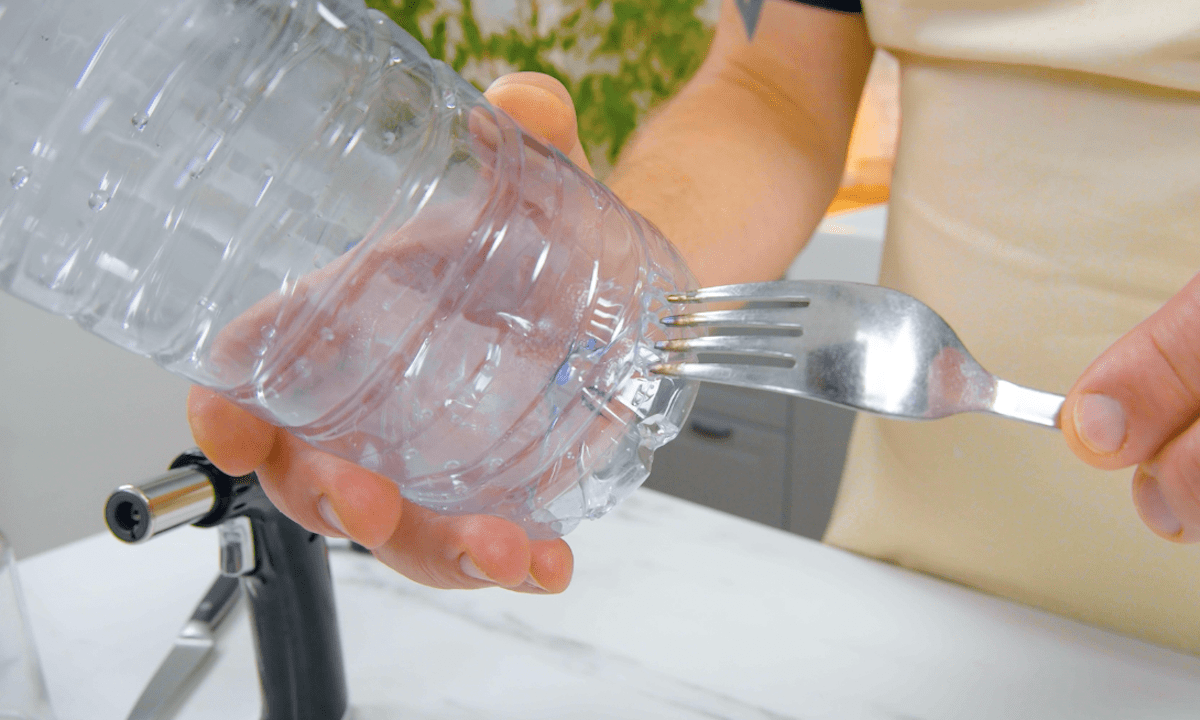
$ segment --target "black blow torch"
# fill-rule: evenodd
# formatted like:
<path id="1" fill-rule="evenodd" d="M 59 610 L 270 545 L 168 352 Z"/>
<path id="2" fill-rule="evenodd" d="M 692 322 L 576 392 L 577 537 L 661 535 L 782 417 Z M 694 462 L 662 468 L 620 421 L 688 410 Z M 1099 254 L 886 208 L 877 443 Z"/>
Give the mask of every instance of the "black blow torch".
<path id="1" fill-rule="evenodd" d="M 306 530 L 274 508 L 253 474 L 235 478 L 218 470 L 196 449 L 176 457 L 167 473 L 139 485 L 124 485 L 111 494 L 105 506 L 106 523 L 115 536 L 128 543 L 142 543 L 161 533 L 186 524 L 218 528 L 221 573 L 238 578 L 249 603 L 263 701 L 262 720 L 343 720 L 349 703 L 326 543 L 323 537 Z"/>

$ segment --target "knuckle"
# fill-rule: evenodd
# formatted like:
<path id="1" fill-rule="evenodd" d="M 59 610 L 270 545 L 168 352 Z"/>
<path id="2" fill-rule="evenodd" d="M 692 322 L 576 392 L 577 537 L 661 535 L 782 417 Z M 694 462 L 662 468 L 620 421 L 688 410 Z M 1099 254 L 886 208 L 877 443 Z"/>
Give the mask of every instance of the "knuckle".
<path id="1" fill-rule="evenodd" d="M 1167 445 L 1153 463 L 1156 467 L 1156 473 L 1161 481 L 1175 486 L 1188 501 L 1196 521 L 1200 522 L 1200 423 L 1195 423 Z"/>
<path id="2" fill-rule="evenodd" d="M 1200 325 L 1200 274 L 1182 290 L 1174 296 L 1147 321 L 1147 338 L 1157 358 L 1155 364 L 1164 387 L 1191 408 L 1200 407 L 1200 332 L 1196 332 Z"/>
<path id="3" fill-rule="evenodd" d="M 1149 342 L 1157 361 L 1152 365 L 1156 369 L 1155 384 L 1164 397 L 1165 404 L 1192 408 L 1200 406 L 1200 338 L 1193 339 L 1189 334 L 1175 327 L 1176 322 L 1169 321 L 1153 325 L 1149 333 Z"/>

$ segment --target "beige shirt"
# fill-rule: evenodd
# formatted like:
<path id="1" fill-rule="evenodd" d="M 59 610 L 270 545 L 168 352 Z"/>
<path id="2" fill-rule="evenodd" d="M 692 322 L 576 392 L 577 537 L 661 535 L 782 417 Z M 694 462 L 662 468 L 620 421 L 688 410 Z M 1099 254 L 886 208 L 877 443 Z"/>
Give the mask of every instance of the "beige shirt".
<path id="1" fill-rule="evenodd" d="M 984 366 L 1006 380 L 1063 394 L 1096 356 L 1200 272 L 1200 0 L 866 0 L 871 37 L 901 62 L 902 123 L 881 283 L 918 296 L 942 314 Z M 1056 432 L 980 415 L 918 424 L 861 416 L 856 425 L 827 542 L 1161 644 L 1200 654 L 1200 547 L 1168 544 L 1143 527 L 1130 500 L 1131 471 L 1105 472 L 1090 469 L 1073 456 Z"/>

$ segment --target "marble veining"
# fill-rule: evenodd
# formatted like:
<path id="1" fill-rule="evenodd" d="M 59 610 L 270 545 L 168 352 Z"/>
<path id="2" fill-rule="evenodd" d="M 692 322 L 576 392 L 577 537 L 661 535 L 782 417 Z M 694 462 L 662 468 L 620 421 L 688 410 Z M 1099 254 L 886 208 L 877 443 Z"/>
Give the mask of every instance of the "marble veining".
<path id="1" fill-rule="evenodd" d="M 653 717 L 668 717 L 661 710 L 672 707 L 686 718 L 718 718 L 724 720 L 804 720 L 805 715 L 784 714 L 649 668 L 635 657 L 574 638 L 547 631 L 514 612 L 502 610 L 487 602 L 472 602 L 474 593 L 449 593 L 416 585 L 395 574 L 379 573 L 380 565 L 371 558 L 346 554 L 334 557 L 334 569 L 340 593 L 380 593 L 393 596 L 405 605 L 419 605 L 435 613 L 447 615 L 475 628 L 506 647 L 506 656 L 520 646 L 520 652 L 536 654 L 539 660 L 583 681 L 603 694 L 603 688 L 619 689 L 623 693 L 634 693 L 641 696 L 653 706 L 661 704 Z M 483 634 L 475 637 L 477 644 L 486 642 Z M 545 598 L 529 598 L 535 602 Z"/>
<path id="2" fill-rule="evenodd" d="M 643 489 L 602 520 L 585 526 L 568 537 L 577 558 L 573 586 L 561 596 L 532 596 L 496 590 L 442 592 L 411 583 L 370 558 L 340 549 L 330 552 L 355 720 L 427 719 L 680 720 L 880 720 L 1193 718 L 1200 691 L 1200 660 L 861 557 Z M 122 720 L 216 570 L 216 533 L 184 528 L 133 548 L 99 535 L 22 562 L 20 568 L 50 688 L 60 720 Z M 221 631 L 216 659 L 178 716 L 179 720 L 257 719 L 258 699 L 248 618 L 240 609 Z"/>

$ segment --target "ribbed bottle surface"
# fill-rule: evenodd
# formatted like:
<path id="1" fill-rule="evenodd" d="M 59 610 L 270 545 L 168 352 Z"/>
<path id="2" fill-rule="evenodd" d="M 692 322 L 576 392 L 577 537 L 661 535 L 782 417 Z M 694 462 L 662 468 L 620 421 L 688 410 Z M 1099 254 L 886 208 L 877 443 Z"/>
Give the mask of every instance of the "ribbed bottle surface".
<path id="1" fill-rule="evenodd" d="M 219 390 L 237 403 L 315 445 L 394 479 L 407 498 L 443 513 L 493 513 L 521 523 L 535 538 L 564 534 L 582 518 L 603 514 L 646 478 L 653 449 L 675 436 L 694 396 L 694 385 L 649 374 L 668 292 L 695 284 L 680 258 L 656 230 L 559 154 L 542 147 L 387 19 L 355 2 L 176 0 L 18 2 L 0 12 L 0 47 L 14 48 L 0 69 L 0 183 L 0 286 L 194 382 Z"/>

